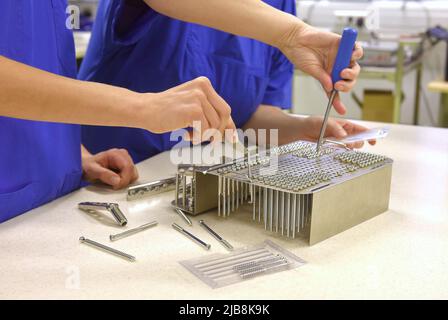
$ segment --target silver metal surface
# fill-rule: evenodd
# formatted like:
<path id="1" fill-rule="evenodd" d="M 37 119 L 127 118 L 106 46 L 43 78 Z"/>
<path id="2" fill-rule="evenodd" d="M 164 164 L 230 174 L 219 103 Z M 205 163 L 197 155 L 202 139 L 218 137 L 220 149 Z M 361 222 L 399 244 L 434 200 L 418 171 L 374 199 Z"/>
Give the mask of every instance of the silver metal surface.
<path id="1" fill-rule="evenodd" d="M 114 255 L 125 259 L 132 262 L 136 260 L 137 259 L 133 256 L 123 252 L 107 246 L 92 240 L 88 239 L 83 236 L 82 235 L 79 239 L 81 243 L 83 243 L 100 250 Z"/>
<path id="2" fill-rule="evenodd" d="M 176 184 L 176 177 L 172 177 L 163 179 L 146 183 L 133 186 L 129 187 L 127 191 L 127 200 L 133 200 L 169 191 L 174 190 L 179 190 L 179 188 Z"/>
<path id="3" fill-rule="evenodd" d="M 126 237 L 140 232 L 148 229 L 157 225 L 158 224 L 157 221 L 153 221 L 135 228 L 127 230 L 123 232 L 118 234 L 110 235 L 110 239 L 111 241 L 115 241 Z"/>
<path id="4" fill-rule="evenodd" d="M 354 221 L 360 222 L 373 215 L 383 212 L 388 205 L 390 186 L 390 173 L 392 161 L 386 157 L 365 152 L 344 149 L 334 145 L 323 144 L 316 153 L 316 143 L 297 141 L 286 145 L 272 148 L 264 155 L 246 156 L 221 165 L 217 170 L 198 166 L 191 182 L 191 188 L 195 190 L 195 206 L 189 209 L 185 213 L 198 214 L 218 207 L 218 215 L 228 217 L 231 212 L 251 211 L 252 220 L 261 222 L 266 230 L 294 238 L 299 235 L 313 244 L 334 234 L 334 230 L 342 231 L 353 225 Z M 346 189 L 355 184 L 359 185 L 358 189 L 342 194 L 341 190 Z M 275 173 L 269 172 L 274 164 L 269 156 L 277 157 Z M 335 204 L 334 194 L 340 194 L 344 201 Z M 324 220 L 320 218 L 332 213 L 331 219 Z M 251 179 L 247 179 L 250 165 Z M 380 195 L 374 202 L 372 195 Z M 188 166 L 179 167 L 179 173 Z M 333 226 L 328 222 L 334 218 Z M 356 197 L 346 196 L 356 193 Z M 182 189 L 179 185 L 179 195 Z M 361 198 L 365 208 L 362 207 Z M 358 181 L 363 181 L 361 186 Z M 199 201 L 202 205 L 196 205 Z"/>
<path id="5" fill-rule="evenodd" d="M 330 95 L 328 103 L 326 109 L 324 117 L 320 131 L 319 138 L 316 147 L 316 153 L 320 153 L 320 148 L 322 144 L 327 125 L 329 116 L 334 99 L 337 93 L 337 90 L 333 89 Z"/>
<path id="6" fill-rule="evenodd" d="M 114 218 L 119 225 L 124 226 L 127 224 L 127 219 L 123 213 L 120 209 L 118 204 L 116 203 L 111 203 L 91 202 L 82 202 L 78 204 L 78 208 L 85 211 L 89 211 L 106 210 L 111 213 Z"/>
<path id="7" fill-rule="evenodd" d="M 209 250 L 211 246 L 211 245 L 201 240 L 175 223 L 173 223 L 172 226 L 175 230 L 179 232 L 194 242 L 206 250 Z"/>
<path id="8" fill-rule="evenodd" d="M 199 223 L 201 226 L 202 227 L 218 241 L 227 249 L 230 251 L 234 249 L 233 246 L 220 236 L 213 230 L 202 220 L 200 220 Z"/>
<path id="9" fill-rule="evenodd" d="M 177 208 L 174 208 L 175 212 L 190 226 L 192 226 L 192 222 L 181 209 Z"/>

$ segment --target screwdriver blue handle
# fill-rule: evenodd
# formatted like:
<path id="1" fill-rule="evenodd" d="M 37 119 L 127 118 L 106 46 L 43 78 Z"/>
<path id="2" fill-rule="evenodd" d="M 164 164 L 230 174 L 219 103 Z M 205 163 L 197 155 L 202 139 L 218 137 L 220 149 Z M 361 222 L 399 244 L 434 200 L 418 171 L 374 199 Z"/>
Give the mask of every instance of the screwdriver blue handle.
<path id="1" fill-rule="evenodd" d="M 351 58 L 357 37 L 357 30 L 352 28 L 344 28 L 340 42 L 337 54 L 331 75 L 332 77 L 333 86 L 338 81 L 343 79 L 340 75 L 343 69 L 347 68 L 349 66 Z"/>

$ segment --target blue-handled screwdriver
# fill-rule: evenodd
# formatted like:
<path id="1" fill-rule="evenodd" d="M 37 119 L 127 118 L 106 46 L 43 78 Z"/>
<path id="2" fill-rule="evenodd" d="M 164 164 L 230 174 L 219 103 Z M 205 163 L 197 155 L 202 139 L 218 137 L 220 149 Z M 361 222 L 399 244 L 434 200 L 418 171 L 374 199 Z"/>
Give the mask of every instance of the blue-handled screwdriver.
<path id="1" fill-rule="evenodd" d="M 333 101 L 338 91 L 334 88 L 334 84 L 338 81 L 342 79 L 340 75 L 343 69 L 347 68 L 350 63 L 357 36 L 357 30 L 350 28 L 345 28 L 343 31 L 335 61 L 332 71 L 331 78 L 332 76 L 333 89 L 331 92 L 320 132 L 319 137 L 316 148 L 316 154 L 319 154 L 320 148 L 323 142 L 324 135 L 326 130 L 327 124 Z"/>

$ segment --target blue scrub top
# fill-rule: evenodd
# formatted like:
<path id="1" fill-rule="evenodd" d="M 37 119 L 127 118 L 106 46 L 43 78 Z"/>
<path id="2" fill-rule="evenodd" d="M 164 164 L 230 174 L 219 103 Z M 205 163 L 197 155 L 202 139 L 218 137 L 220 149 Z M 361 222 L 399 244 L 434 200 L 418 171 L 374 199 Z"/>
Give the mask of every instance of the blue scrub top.
<path id="1" fill-rule="evenodd" d="M 79 187 L 81 179 L 80 126 L 22 120 L 5 117 L 0 117 L 0 222 L 4 221 L 65 194 Z M 0 0 L 0 55 L 50 72 L 70 77 L 76 77 L 76 64 L 72 32 L 65 27 L 66 13 L 66 0 Z"/>
<path id="2" fill-rule="evenodd" d="M 233 119 L 238 127 L 242 127 L 261 103 L 286 108 L 291 108 L 293 67 L 279 50 L 259 42 L 247 38 L 235 36 L 209 28 L 169 18 L 154 11 L 141 0 L 107 0 L 100 3 L 89 47 L 78 76 L 79 79 L 111 84 L 127 88 L 139 92 L 160 92 L 200 76 L 205 76 L 210 79 L 215 89 L 231 106 Z M 170 140 L 170 134 L 155 134 L 139 129 L 108 127 L 82 126 L 82 141 L 91 152 L 98 152 L 111 148 L 126 148 L 136 162 L 173 147 L 178 142 Z M 267 3 L 281 10 L 295 15 L 295 0 L 266 0 Z"/>

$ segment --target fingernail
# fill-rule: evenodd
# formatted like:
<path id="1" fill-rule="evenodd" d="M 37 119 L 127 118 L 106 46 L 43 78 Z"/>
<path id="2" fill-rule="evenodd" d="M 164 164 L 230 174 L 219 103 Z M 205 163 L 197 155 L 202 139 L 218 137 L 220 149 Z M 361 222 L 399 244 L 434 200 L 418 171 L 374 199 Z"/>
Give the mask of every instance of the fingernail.
<path id="1" fill-rule="evenodd" d="M 114 176 L 110 178 L 110 184 L 114 186 L 119 184 L 121 179 L 117 176 Z"/>

